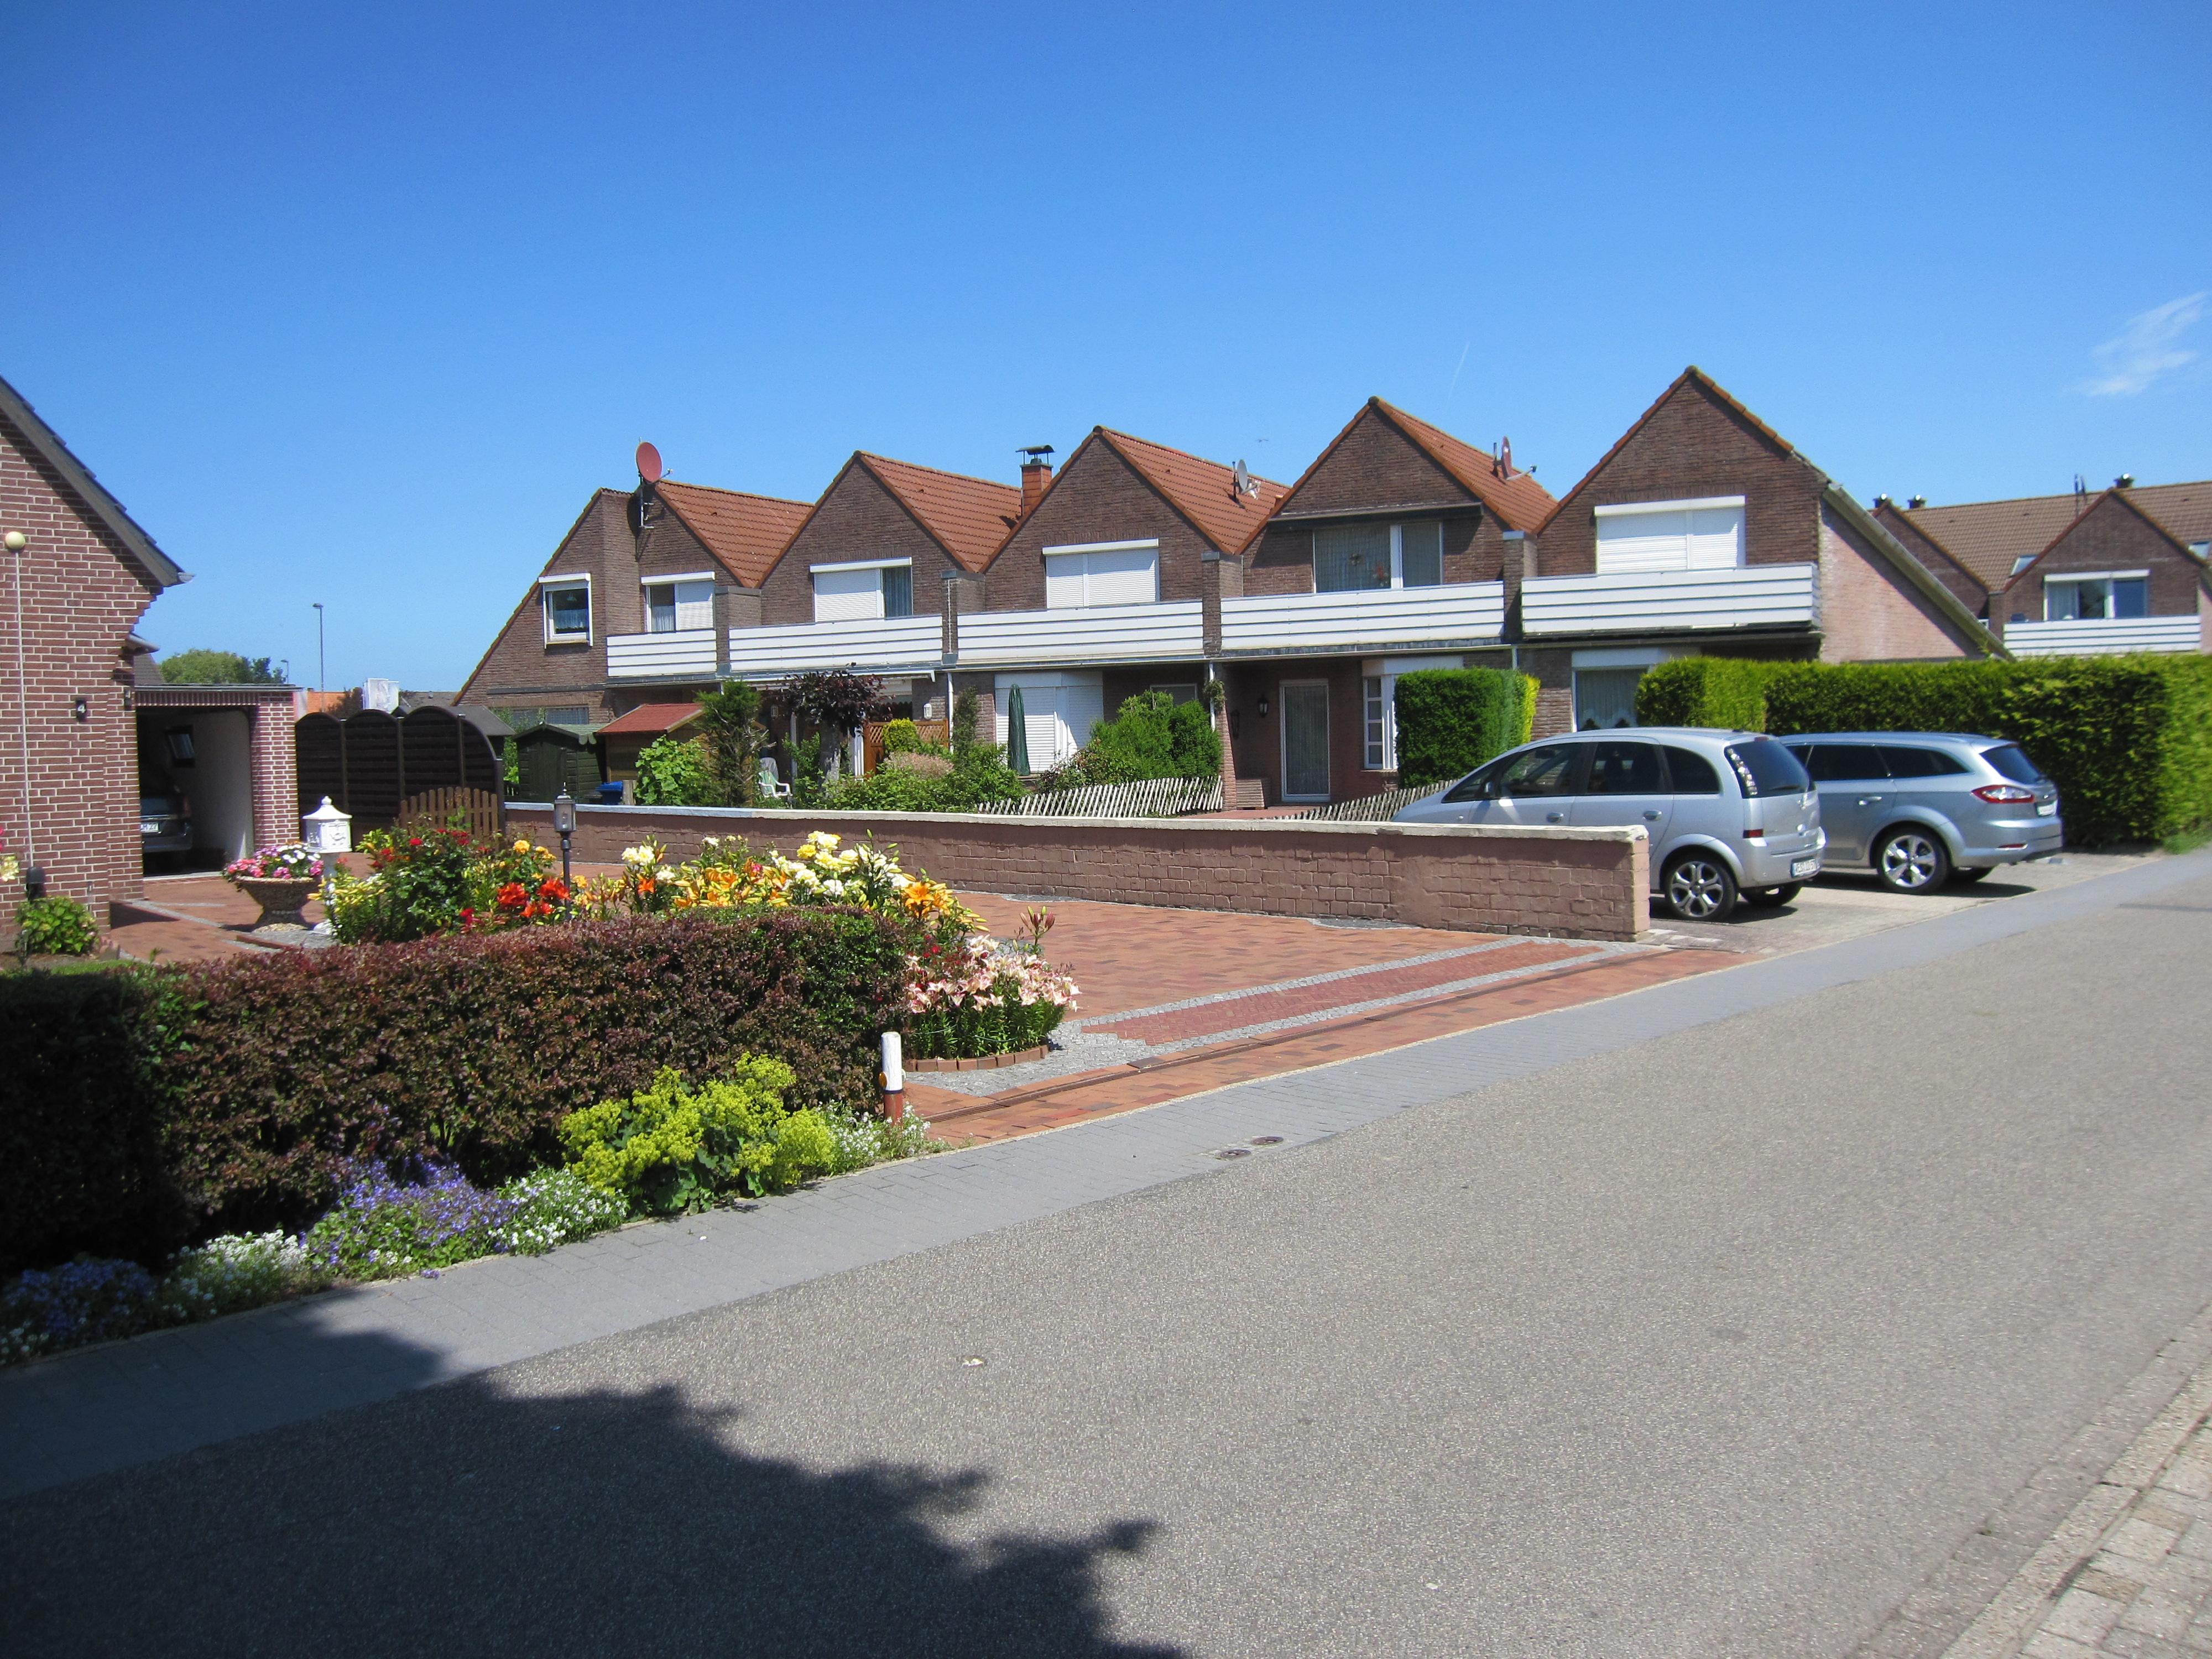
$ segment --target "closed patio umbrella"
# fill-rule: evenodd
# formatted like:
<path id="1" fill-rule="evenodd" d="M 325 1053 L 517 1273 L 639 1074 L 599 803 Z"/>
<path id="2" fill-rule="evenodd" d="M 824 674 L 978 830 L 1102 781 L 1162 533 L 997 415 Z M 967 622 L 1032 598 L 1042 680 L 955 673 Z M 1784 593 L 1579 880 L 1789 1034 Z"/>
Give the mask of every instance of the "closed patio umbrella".
<path id="1" fill-rule="evenodd" d="M 1017 774 L 1028 775 L 1031 769 L 1026 734 L 1024 706 L 1022 689 L 1018 685 L 1012 690 L 1008 705 L 1008 740 L 1006 747 L 1006 763 Z"/>

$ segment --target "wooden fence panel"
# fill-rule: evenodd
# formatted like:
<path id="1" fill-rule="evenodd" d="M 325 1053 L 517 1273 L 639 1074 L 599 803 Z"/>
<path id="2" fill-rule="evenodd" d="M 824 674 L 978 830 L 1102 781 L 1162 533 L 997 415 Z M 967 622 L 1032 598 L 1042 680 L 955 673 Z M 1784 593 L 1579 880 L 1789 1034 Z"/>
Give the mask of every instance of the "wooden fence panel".
<path id="1" fill-rule="evenodd" d="M 397 820 L 399 827 L 421 825 L 444 829 L 459 814 L 472 835 L 481 840 L 498 838 L 505 832 L 504 801 L 499 793 L 489 790 L 449 787 L 422 791 L 409 797 L 403 804 Z"/>

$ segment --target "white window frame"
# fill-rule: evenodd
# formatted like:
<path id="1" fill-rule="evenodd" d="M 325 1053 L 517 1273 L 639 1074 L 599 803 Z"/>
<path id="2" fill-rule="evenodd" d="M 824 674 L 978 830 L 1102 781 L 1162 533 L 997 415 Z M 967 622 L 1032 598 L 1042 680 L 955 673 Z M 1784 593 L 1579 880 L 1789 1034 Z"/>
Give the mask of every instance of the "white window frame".
<path id="1" fill-rule="evenodd" d="M 881 572 L 902 568 L 911 571 L 914 560 L 909 556 L 836 562 L 811 564 L 808 568 L 817 624 L 823 620 L 819 614 L 819 591 L 814 579 L 824 574 L 845 574 L 870 571 Z M 889 615 L 880 577 L 876 585 L 876 610 L 872 620 L 886 620 Z M 909 580 L 909 617 L 913 616 L 911 582 Z"/>
<path id="2" fill-rule="evenodd" d="M 2052 617 L 2052 587 L 2062 586 L 2079 586 L 2091 582 L 2103 586 L 2105 620 L 2115 620 L 2112 584 L 2121 580 L 2143 580 L 2147 585 L 2151 572 L 2146 569 L 2100 572 L 2069 572 L 2048 574 L 2043 578 L 2043 599 L 2045 621 L 2067 619 Z M 2148 592 L 2146 586 L 2145 612 L 2148 615 Z M 2079 618 L 2078 596 L 2075 609 Z"/>
<path id="3" fill-rule="evenodd" d="M 1275 689 L 1279 735 L 1279 759 L 1281 799 L 1284 802 L 1327 802 L 1332 799 L 1332 792 L 1326 786 L 1322 793 L 1294 795 L 1290 793 L 1287 745 L 1289 699 L 1285 694 L 1294 687 L 1318 686 L 1323 690 L 1325 772 L 1333 786 L 1333 761 L 1328 739 L 1333 732 L 1333 712 L 1328 679 L 1279 680 Z"/>
<path id="4" fill-rule="evenodd" d="M 702 582 L 714 583 L 716 579 L 712 571 L 699 571 L 675 574 L 641 577 L 640 585 L 645 632 L 654 632 L 652 627 L 650 590 L 660 586 L 675 586 Z M 683 602 L 679 598 L 675 603 L 679 613 L 678 627 L 670 631 L 684 631 L 680 625 L 680 611 Z M 710 587 L 708 602 L 711 611 L 712 594 Z M 710 614 L 708 628 L 713 626 Z"/>
<path id="5" fill-rule="evenodd" d="M 1153 556 L 1152 566 L 1153 585 L 1152 600 L 1139 603 L 1159 603 L 1161 575 L 1158 538 L 1152 538 L 1054 545 L 1040 548 L 1040 556 L 1048 574 L 1050 559 L 1097 553 L 1151 551 Z M 1086 566 L 1084 580 L 1084 602 L 1079 606 L 1052 606 L 1048 599 L 1046 609 L 1089 609 L 1095 604 L 1090 598 L 1090 575 Z"/>
<path id="6" fill-rule="evenodd" d="M 589 646 L 596 643 L 596 613 L 592 590 L 592 577 L 587 572 L 571 574 L 541 577 L 538 581 L 543 637 L 545 646 L 584 644 Z M 556 632 L 552 624 L 552 611 L 547 599 L 551 589 L 582 586 L 586 594 L 586 628 L 581 635 Z"/>
<path id="7" fill-rule="evenodd" d="M 1388 589 L 1379 586 L 1322 590 L 1318 586 L 1318 556 L 1317 536 L 1322 530 L 1341 526 L 1316 525 L 1310 541 L 1309 557 L 1310 574 L 1314 592 L 1358 593 L 1405 590 L 1404 548 L 1405 530 L 1410 523 L 1431 523 L 1438 526 L 1439 582 L 1434 586 L 1443 586 L 1443 520 L 1437 520 L 1394 521 L 1388 526 L 1390 556 L 1390 579 Z"/>
<path id="8" fill-rule="evenodd" d="M 810 574 L 836 573 L 903 567 L 911 567 L 914 562 L 911 556 L 902 556 L 810 564 L 808 568 Z"/>

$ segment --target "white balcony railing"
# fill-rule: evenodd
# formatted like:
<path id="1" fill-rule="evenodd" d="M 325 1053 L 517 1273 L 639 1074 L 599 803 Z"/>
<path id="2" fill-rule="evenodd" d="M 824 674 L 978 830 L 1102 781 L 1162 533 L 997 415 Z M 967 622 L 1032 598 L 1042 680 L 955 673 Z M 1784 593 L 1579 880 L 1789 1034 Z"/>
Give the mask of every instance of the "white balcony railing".
<path id="1" fill-rule="evenodd" d="M 1223 653 L 1382 650 L 1396 647 L 1493 643 L 1503 629 L 1504 584 L 1493 582 L 1392 589 L 1224 598 L 1221 603 Z"/>
<path id="2" fill-rule="evenodd" d="M 941 623 L 936 616 L 731 629 L 730 635 L 730 669 L 738 678 L 759 679 L 817 670 L 850 667 L 872 672 L 896 669 L 934 669 L 941 660 Z"/>
<path id="3" fill-rule="evenodd" d="M 609 636 L 606 641 L 608 672 L 610 679 L 713 679 L 716 667 L 714 630 L 708 629 Z"/>
<path id="4" fill-rule="evenodd" d="M 2129 618 L 2009 623 L 2003 629 L 2003 643 L 2018 656 L 2110 654 L 2142 652 L 2182 653 L 2200 651 L 2203 646 L 2203 626 L 2198 615 L 2187 614 Z"/>
<path id="5" fill-rule="evenodd" d="M 1728 569 L 1561 576 L 1528 580 L 1522 589 L 1522 624 L 1528 636 L 1656 631 L 1704 630 L 1814 624 L 1819 616 L 1817 566 L 1809 564 L 1749 566 Z"/>
<path id="6" fill-rule="evenodd" d="M 1064 663 L 1103 664 L 1203 658 L 1204 651 L 1202 606 L 1199 600 L 1012 612 L 977 612 L 962 616 L 958 622 L 958 662 L 963 668 L 997 665 Z"/>

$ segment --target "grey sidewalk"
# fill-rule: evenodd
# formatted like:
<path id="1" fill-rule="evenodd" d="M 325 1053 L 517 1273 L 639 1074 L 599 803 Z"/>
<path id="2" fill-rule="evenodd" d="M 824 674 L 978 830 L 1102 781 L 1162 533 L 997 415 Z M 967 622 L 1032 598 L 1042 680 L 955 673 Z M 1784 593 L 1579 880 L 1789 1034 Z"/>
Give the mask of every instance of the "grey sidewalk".
<path id="1" fill-rule="evenodd" d="M 2212 872 L 2212 854 L 2154 862 L 2099 880 L 1952 915 L 1881 935 L 1311 1071 L 1267 1079 L 1090 1124 L 865 1171 L 750 1210 L 625 1231 L 538 1259 L 493 1259 L 428 1279 L 367 1287 L 33 1364 L 0 1377 L 0 1496 L 20 1494 L 490 1369 L 560 1348 L 1221 1168 L 1217 1152 L 1265 1135 L 1295 1147 L 1404 1110 L 1539 1071 L 2156 895 Z"/>

